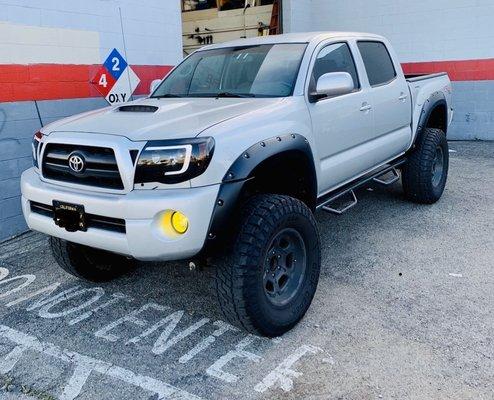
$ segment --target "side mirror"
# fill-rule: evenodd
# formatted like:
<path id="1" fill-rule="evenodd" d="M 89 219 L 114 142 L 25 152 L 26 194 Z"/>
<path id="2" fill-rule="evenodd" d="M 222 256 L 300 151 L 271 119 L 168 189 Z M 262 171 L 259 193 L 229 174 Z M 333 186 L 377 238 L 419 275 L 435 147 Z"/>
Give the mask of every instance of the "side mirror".
<path id="1" fill-rule="evenodd" d="M 160 79 L 155 79 L 157 80 L 153 80 L 150 85 L 150 94 L 152 94 L 157 88 L 161 83 L 163 81 Z"/>
<path id="2" fill-rule="evenodd" d="M 335 72 L 333 73 L 328 73 L 323 75 L 318 79 L 315 93 L 311 93 L 311 101 L 314 102 L 322 98 L 329 97 L 333 97 L 351 93 L 355 89 L 353 79 L 349 73 L 345 72 Z"/>

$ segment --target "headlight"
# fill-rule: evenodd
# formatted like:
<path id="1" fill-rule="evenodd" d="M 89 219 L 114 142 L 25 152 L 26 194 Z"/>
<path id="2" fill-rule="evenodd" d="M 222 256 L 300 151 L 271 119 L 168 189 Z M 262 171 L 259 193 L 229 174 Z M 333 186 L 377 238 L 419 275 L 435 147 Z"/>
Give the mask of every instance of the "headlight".
<path id="1" fill-rule="evenodd" d="M 214 148 L 214 138 L 194 138 L 192 139 L 162 141 L 149 141 L 141 153 L 137 165 L 135 177 L 135 183 L 139 183 L 158 182 L 168 184 L 184 182 L 200 175 L 207 169 L 213 154 Z"/>
<path id="2" fill-rule="evenodd" d="M 39 168 L 38 158 L 39 150 L 39 146 L 43 136 L 43 134 L 39 131 L 34 135 L 32 143 L 32 151 L 33 165 L 35 168 Z"/>

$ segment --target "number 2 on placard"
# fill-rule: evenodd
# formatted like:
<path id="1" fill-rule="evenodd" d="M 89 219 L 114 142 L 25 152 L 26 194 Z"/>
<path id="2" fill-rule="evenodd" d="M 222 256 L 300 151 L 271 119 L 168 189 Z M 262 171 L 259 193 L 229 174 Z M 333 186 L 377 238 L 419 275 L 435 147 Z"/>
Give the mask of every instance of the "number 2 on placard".
<path id="1" fill-rule="evenodd" d="M 107 84 L 106 74 L 102 74 L 99 81 L 99 85 L 104 87 L 105 88 L 106 88 L 108 83 Z"/>
<path id="2" fill-rule="evenodd" d="M 113 57 L 112 60 L 113 65 L 112 70 L 115 71 L 120 71 L 120 66 L 119 68 L 120 61 L 118 57 Z"/>

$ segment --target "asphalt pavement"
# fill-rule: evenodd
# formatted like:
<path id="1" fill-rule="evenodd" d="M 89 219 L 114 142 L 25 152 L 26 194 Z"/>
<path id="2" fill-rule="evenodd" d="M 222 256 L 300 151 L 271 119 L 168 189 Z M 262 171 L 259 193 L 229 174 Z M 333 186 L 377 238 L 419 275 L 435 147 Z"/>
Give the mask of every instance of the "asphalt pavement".
<path id="1" fill-rule="evenodd" d="M 185 262 L 160 264 L 146 263 L 118 280 L 101 285 L 82 282 L 64 273 L 53 260 L 44 235 L 30 232 L 0 245 L 0 399 L 133 399 L 423 399 L 494 400 L 494 142 L 452 142 L 450 146 L 450 175 L 444 197 L 432 207 L 405 202 L 399 183 L 389 188 L 373 185 L 358 192 L 359 204 L 343 216 L 317 213 L 323 250 L 321 279 L 315 299 L 306 317 L 295 329 L 277 340 L 251 336 L 224 323 L 216 302 L 209 269 L 190 272 Z"/>

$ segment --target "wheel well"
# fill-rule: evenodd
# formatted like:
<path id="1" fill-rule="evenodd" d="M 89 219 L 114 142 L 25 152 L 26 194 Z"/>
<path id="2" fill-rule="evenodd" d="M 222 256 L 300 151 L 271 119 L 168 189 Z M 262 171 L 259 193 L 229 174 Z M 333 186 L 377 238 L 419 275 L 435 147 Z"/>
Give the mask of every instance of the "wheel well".
<path id="1" fill-rule="evenodd" d="M 435 107 L 431 112 L 427 121 L 426 128 L 432 128 L 441 129 L 446 135 L 447 131 L 447 109 L 444 104 L 440 104 L 435 106 Z"/>
<path id="2" fill-rule="evenodd" d="M 242 193 L 242 197 L 245 201 L 246 198 L 256 194 L 267 193 L 289 195 L 302 201 L 314 211 L 317 199 L 317 180 L 313 160 L 310 160 L 304 152 L 296 150 L 291 150 L 274 155 L 263 161 L 252 171 Z"/>

